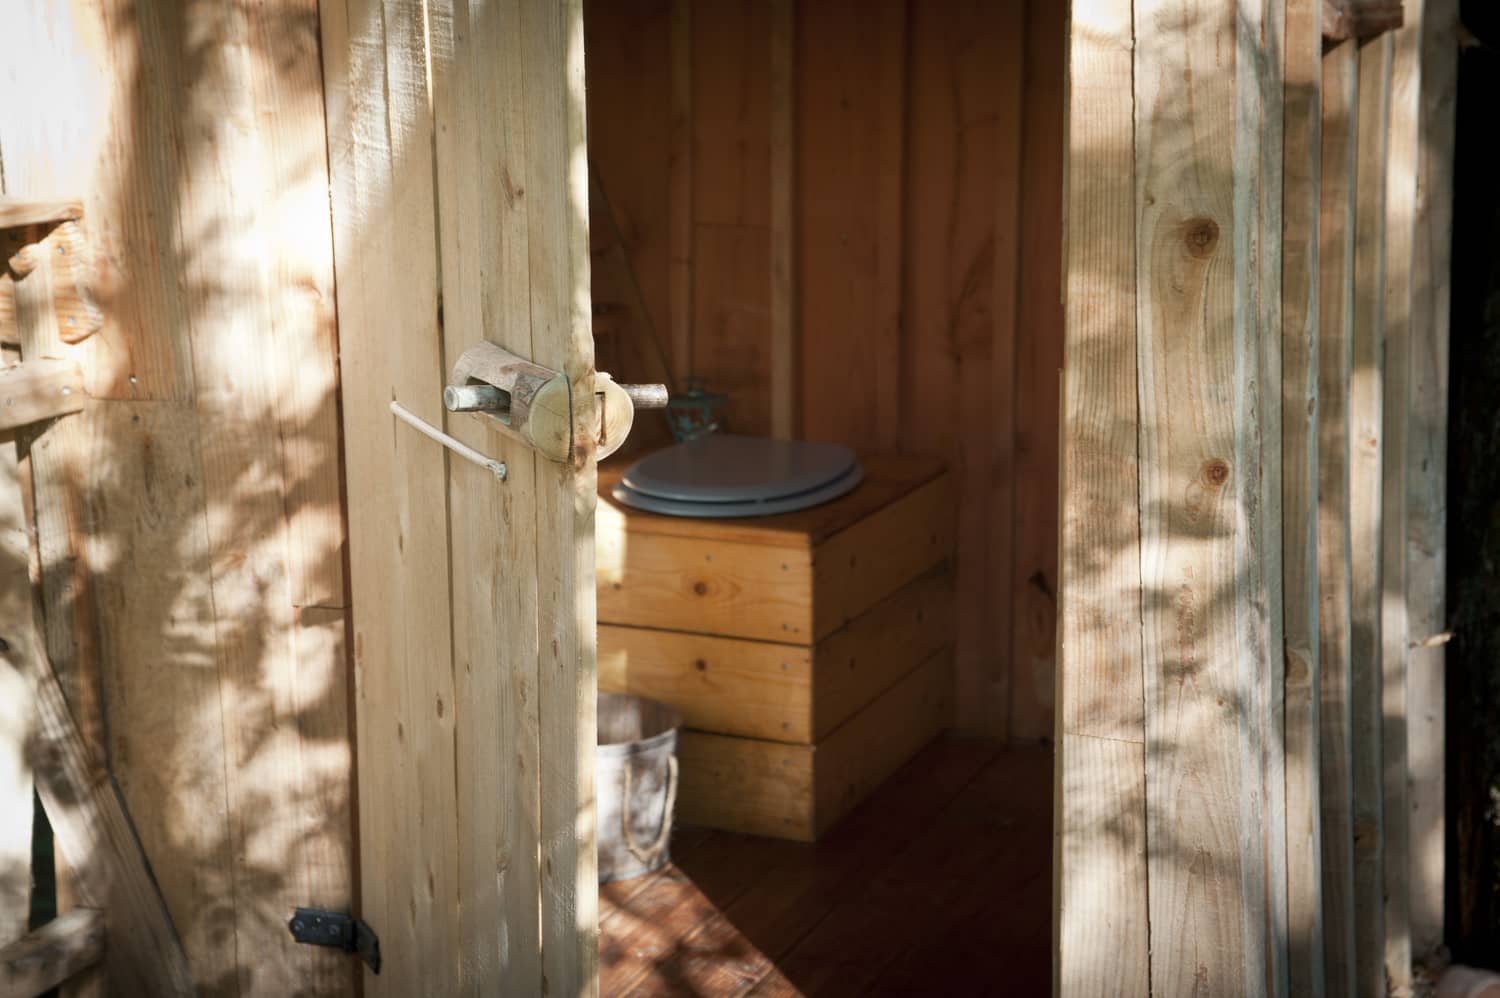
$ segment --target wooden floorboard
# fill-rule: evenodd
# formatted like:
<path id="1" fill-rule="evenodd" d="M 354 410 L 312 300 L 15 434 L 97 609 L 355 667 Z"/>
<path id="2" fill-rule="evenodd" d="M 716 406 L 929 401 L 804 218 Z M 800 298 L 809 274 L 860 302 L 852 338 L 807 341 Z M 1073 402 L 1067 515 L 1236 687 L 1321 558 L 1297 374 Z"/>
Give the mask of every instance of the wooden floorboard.
<path id="1" fill-rule="evenodd" d="M 1046 750 L 1007 751 L 987 741 L 942 740 L 923 751 L 816 846 L 692 829 L 673 839 L 674 864 L 653 876 L 604 886 L 602 893 L 601 970 L 604 995 L 874 995 L 927 994 L 1045 993 L 1050 969 L 1050 882 L 1051 758 Z"/>

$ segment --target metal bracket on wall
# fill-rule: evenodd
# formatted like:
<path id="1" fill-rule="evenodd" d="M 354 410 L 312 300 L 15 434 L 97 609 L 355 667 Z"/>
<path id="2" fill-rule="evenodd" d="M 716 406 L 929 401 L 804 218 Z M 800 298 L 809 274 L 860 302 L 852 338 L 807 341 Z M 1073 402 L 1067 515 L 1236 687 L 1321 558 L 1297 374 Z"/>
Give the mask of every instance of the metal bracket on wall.
<path id="1" fill-rule="evenodd" d="M 319 909 L 298 907 L 288 925 L 295 942 L 333 948 L 359 955 L 375 974 L 380 973 L 381 959 L 378 937 L 368 924 L 350 914 Z"/>

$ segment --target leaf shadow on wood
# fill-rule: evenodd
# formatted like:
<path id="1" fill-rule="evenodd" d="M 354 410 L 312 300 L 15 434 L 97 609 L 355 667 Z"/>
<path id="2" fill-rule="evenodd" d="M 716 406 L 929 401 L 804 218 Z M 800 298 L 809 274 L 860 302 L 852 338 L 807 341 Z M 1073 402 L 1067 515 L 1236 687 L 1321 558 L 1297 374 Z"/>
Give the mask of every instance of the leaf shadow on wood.
<path id="1" fill-rule="evenodd" d="M 0 145 L 8 193 L 39 194 L 56 186 L 84 197 L 104 331 L 70 352 L 89 374 L 90 408 L 23 440 L 39 484 L 38 538 L 49 649 L 84 733 L 117 782 L 205 994 L 347 993 L 355 982 L 344 954 L 294 944 L 285 925 L 295 904 L 347 909 L 351 901 L 351 759 L 335 338 L 316 4 L 285 0 L 251 8 L 190 2 L 129 5 L 101 1 L 45 10 L 17 30 L 22 44 L 46 54 L 33 82 L 79 98 L 49 129 L 19 114 L 0 114 Z M 11 65 L 32 64 L 9 50 Z"/>

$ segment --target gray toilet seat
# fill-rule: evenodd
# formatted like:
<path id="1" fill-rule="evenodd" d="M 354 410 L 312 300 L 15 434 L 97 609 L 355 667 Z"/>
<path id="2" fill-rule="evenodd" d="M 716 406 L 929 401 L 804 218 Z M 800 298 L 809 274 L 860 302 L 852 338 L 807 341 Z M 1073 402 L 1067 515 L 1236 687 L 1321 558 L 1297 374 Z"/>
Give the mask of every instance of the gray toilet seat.
<path id="1" fill-rule="evenodd" d="M 863 479 L 863 472 L 852 450 L 845 445 L 714 434 L 659 451 L 631 466 L 612 492 L 614 498 L 627 506 L 666 515 L 703 518 L 724 518 L 765 516 L 805 509 L 847 494 Z"/>

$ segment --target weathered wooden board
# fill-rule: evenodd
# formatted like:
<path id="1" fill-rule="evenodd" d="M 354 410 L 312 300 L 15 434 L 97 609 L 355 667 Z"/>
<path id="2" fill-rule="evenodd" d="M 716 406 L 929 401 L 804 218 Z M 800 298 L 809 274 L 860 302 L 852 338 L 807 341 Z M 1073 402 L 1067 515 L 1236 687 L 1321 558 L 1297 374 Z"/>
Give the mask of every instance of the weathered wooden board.
<path id="1" fill-rule="evenodd" d="M 1418 220 L 1413 255 L 1410 396 L 1412 403 L 1407 442 L 1407 627 L 1413 647 L 1407 667 L 1407 751 L 1409 772 L 1410 928 L 1414 958 L 1425 959 L 1444 943 L 1445 762 L 1445 678 L 1443 646 L 1431 641 L 1446 630 L 1445 565 L 1449 311 L 1453 206 L 1453 169 L 1459 14 L 1456 0 L 1424 0 L 1421 15 L 1421 86 L 1418 110 L 1420 153 L 1414 211 Z"/>
<path id="2" fill-rule="evenodd" d="M 1408 995 L 1413 980 L 1409 916 L 1410 876 L 1407 728 L 1407 681 L 1410 638 L 1406 608 L 1407 499 L 1410 464 L 1408 433 L 1411 406 L 1412 304 L 1416 273 L 1413 260 L 1417 223 L 1417 170 L 1420 159 L 1421 36 L 1423 16 L 1421 0 L 1410 0 L 1404 26 L 1393 33 L 1385 173 L 1382 417 L 1380 648 L 1381 674 L 1383 959 L 1380 984 L 1388 994 Z"/>
<path id="3" fill-rule="evenodd" d="M 28 930 L 31 902 L 34 781 L 27 746 L 36 721 L 31 678 L 7 657 L 0 659 L 0 810 L 0 898 L 0 944 L 21 938 Z M 29 565 L 29 546 L 16 449 L 10 442 L 0 442 L 0 565 Z M 0 585 L 0 620 L 29 622 L 34 614 L 35 599 L 28 574 L 24 579 L 11 575 L 8 584 Z M 15 355 L 0 356 L 0 384 L 17 369 L 8 365 Z M 13 634 L 6 641 L 18 640 Z"/>
<path id="4" fill-rule="evenodd" d="M 1284 75 L 1285 90 L 1282 357 L 1281 419 L 1285 677 L 1286 865 L 1289 992 L 1299 997 L 1324 994 L 1322 875 L 1321 764 L 1318 551 L 1318 404 L 1319 353 L 1322 72 L 1321 0 L 1292 0 L 1286 7 Z"/>
<path id="5" fill-rule="evenodd" d="M 78 364 L 95 403 L 30 444 L 48 649 L 92 752 L 108 755 L 201 985 L 232 993 L 341 992 L 352 984 L 348 960 L 294 944 L 283 924 L 292 904 L 346 905 L 350 897 L 348 798 L 351 754 L 344 719 L 342 527 L 325 135 L 314 2 L 285 0 L 233 13 L 173 2 L 136 10 L 109 0 L 61 6 L 29 6 L 11 11 L 0 54 L 10 84 L 48 92 L 48 102 L 14 102 L 0 113 L 0 151 L 9 195 L 80 198 L 94 265 L 93 295 L 104 316 L 99 335 L 78 345 L 54 322 L 20 333 L 25 357 L 61 357 Z M 302 640 L 297 609 L 318 607 L 331 640 Z M 87 877 L 85 856 L 68 863 Z"/>
<path id="6" fill-rule="evenodd" d="M 1331 40 L 1360 39 L 1372 36 L 1402 27 L 1403 22 L 1404 6 L 1421 0 L 1322 0 L 1323 34 Z"/>
<path id="7" fill-rule="evenodd" d="M 25 364 L 19 364 L 0 370 L 0 432 L 10 431 L 81 410 L 86 402 L 81 372 L 73 362 L 56 359 L 41 359 Z"/>
<path id="8" fill-rule="evenodd" d="M 1352 367 L 1349 395 L 1349 524 L 1351 548 L 1350 639 L 1354 889 L 1356 993 L 1377 993 L 1383 988 L 1384 878 L 1382 787 L 1382 732 L 1384 715 L 1381 678 L 1382 561 L 1381 556 L 1383 456 L 1382 400 L 1384 355 L 1386 184 L 1392 41 L 1388 34 L 1365 44 L 1360 52 L 1356 167 Z"/>
<path id="9" fill-rule="evenodd" d="M 1055 809 L 1055 993 L 1066 996 L 1150 993 L 1146 866 L 1146 766 L 1142 668 L 1138 387 L 1136 363 L 1136 243 L 1132 12 L 1129 1 L 1074 4 L 1069 48 L 1066 153 L 1065 375 L 1063 397 Z"/>
<path id="10" fill-rule="evenodd" d="M 1064 69 L 1067 41 L 1065 4 L 1031 3 L 1026 20 L 1023 159 L 1020 178 L 1009 193 L 1002 173 L 1000 196 L 1019 199 L 1020 223 L 1015 240 L 1007 247 L 1005 218 L 997 219 L 996 323 L 1001 322 L 1002 259 L 1009 256 L 1013 267 L 1018 261 L 1018 312 L 1015 324 L 1013 483 L 995 482 L 996 509 L 1004 508 L 999 492 L 1014 491 L 1014 548 L 1010 586 L 1011 647 L 996 652 L 1011 668 L 1007 731 L 1012 739 L 1043 739 L 1052 735 L 1056 623 L 1058 500 L 1058 372 L 1063 364 L 1063 313 L 1060 260 L 1063 231 Z M 995 379 L 997 393 L 1005 391 L 997 344 Z M 992 534 L 993 563 L 999 571 L 1006 562 Z M 1000 434 L 996 432 L 994 444 L 999 467 Z"/>
<path id="11" fill-rule="evenodd" d="M 106 930 L 102 913 L 96 909 L 75 909 L 53 920 L 36 931 L 0 949 L 0 998 L 26 998 L 45 993 L 99 962 L 104 954 Z"/>
<path id="12" fill-rule="evenodd" d="M 1324 57 L 1322 87 L 1322 187 L 1320 217 L 1318 553 L 1321 770 L 1325 981 L 1327 994 L 1352 994 L 1355 976 L 1352 781 L 1352 705 L 1350 646 L 1351 537 L 1350 532 L 1350 400 L 1353 336 L 1356 141 L 1358 125 L 1359 49 L 1343 44 Z"/>
<path id="13" fill-rule="evenodd" d="M 1147 830 L 1152 991 L 1282 994 L 1286 988 L 1276 884 L 1284 857 L 1284 823 L 1263 821 L 1262 804 L 1276 814 L 1280 769 L 1280 676 L 1279 631 L 1267 621 L 1268 608 L 1279 603 L 1279 487 L 1269 507 L 1262 489 L 1279 479 L 1279 425 L 1262 401 L 1262 389 L 1278 401 L 1280 318 L 1280 78 L 1278 5 L 1138 2 L 1135 6 L 1136 307 L 1140 394 L 1141 613 L 1144 641 Z"/>
<path id="14" fill-rule="evenodd" d="M 518 0 L 501 4 L 440 3 L 323 11 L 341 322 L 362 332 L 343 346 L 349 492 L 370 498 L 349 508 L 361 786 L 373 789 L 360 808 L 363 908 L 372 924 L 389 924 L 397 940 L 380 977 L 366 976 L 367 993 L 474 990 L 589 994 L 597 990 L 596 889 L 593 834 L 594 673 L 592 376 L 581 6 Z M 396 398 L 429 423 L 443 425 L 440 391 L 453 357 L 484 338 L 567 376 L 572 385 L 572 461 L 554 464 L 472 420 L 453 420 L 447 429 L 509 465 L 506 482 L 447 459 L 440 446 L 392 422 L 386 405 Z"/>

